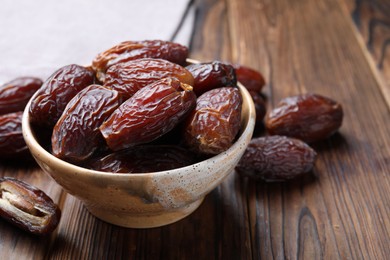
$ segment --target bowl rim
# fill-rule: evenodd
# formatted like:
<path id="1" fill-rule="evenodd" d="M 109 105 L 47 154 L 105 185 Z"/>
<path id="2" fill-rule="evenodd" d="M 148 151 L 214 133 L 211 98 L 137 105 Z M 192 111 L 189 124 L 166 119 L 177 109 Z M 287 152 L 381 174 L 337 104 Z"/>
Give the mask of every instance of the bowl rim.
<path id="1" fill-rule="evenodd" d="M 248 90 L 241 83 L 237 81 L 237 85 L 243 98 L 247 101 L 248 116 L 244 129 L 240 129 L 239 136 L 233 144 L 225 151 L 206 159 L 196 163 L 182 167 L 161 171 L 142 173 L 116 173 L 93 170 L 76 165 L 68 162 L 56 157 L 42 147 L 36 139 L 30 123 L 30 119 L 29 112 L 32 101 L 38 93 L 36 92 L 30 99 L 23 112 L 22 121 L 22 129 L 23 137 L 29 149 L 33 147 L 41 157 L 40 159 L 46 162 L 51 161 L 62 168 L 66 168 L 74 172 L 85 174 L 89 176 L 97 176 L 115 178 L 138 178 L 153 177 L 161 175 L 180 173 L 184 171 L 182 170 L 193 168 L 208 161 L 215 161 L 229 153 L 229 151 L 237 149 L 237 146 L 240 146 L 243 140 L 249 135 L 252 137 L 255 124 L 255 109 L 253 101 Z M 200 63 L 200 61 L 190 59 L 186 59 L 190 63 Z"/>

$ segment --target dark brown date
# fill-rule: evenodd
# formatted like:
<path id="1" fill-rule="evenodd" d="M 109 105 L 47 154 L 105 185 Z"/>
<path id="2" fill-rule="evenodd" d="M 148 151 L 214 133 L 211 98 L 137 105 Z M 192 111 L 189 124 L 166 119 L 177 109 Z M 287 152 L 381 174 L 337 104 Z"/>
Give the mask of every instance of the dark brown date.
<path id="1" fill-rule="evenodd" d="M 194 82 L 192 74 L 183 67 L 174 63 L 165 60 L 159 59 L 144 58 L 123 63 L 119 63 L 112 66 L 107 70 L 106 78 L 103 84 L 106 86 L 116 90 L 126 99 L 130 97 L 140 89 L 158 80 L 169 77 L 175 77 L 184 83 L 192 86 Z"/>
<path id="2" fill-rule="evenodd" d="M 261 124 L 266 114 L 266 104 L 264 100 L 263 96 L 256 91 L 248 91 L 250 94 L 253 100 L 255 106 L 256 116 L 256 124 Z"/>
<path id="3" fill-rule="evenodd" d="M 284 99 L 267 115 L 265 120 L 267 131 L 273 135 L 283 135 L 297 138 L 307 142 L 314 142 L 324 139 L 328 137 L 338 130 L 342 123 L 343 115 L 342 105 L 331 99 L 317 94 L 307 94 L 290 97 Z"/>
<path id="4" fill-rule="evenodd" d="M 146 143 L 153 141 L 171 130 L 195 107 L 196 101 L 196 97 L 192 90 L 191 86 L 185 84 L 174 78 L 166 78 L 148 85 L 137 92 L 127 100 L 101 125 L 100 130 L 110 148 L 115 151 L 133 146 L 137 144 Z"/>
<path id="5" fill-rule="evenodd" d="M 162 171 L 179 168 L 190 165 L 196 162 L 196 155 L 181 147 L 172 145 L 141 145 L 112 153 L 101 158 L 95 158 L 89 161 L 86 167 L 95 170 L 116 173 L 144 173 Z"/>
<path id="6" fill-rule="evenodd" d="M 236 64 L 232 66 L 234 66 L 237 78 L 238 81 L 242 84 L 250 91 L 254 91 L 260 93 L 262 89 L 265 84 L 265 81 L 263 75 L 259 72 L 251 68 L 238 64 Z"/>
<path id="7" fill-rule="evenodd" d="M 52 127 L 60 117 L 68 102 L 81 90 L 94 83 L 94 75 L 93 71 L 84 67 L 73 64 L 61 68 L 52 74 L 43 84 L 32 101 L 30 108 L 30 117 L 32 122 L 39 125 L 44 125 Z"/>
<path id="8" fill-rule="evenodd" d="M 159 40 L 146 40 L 144 41 L 125 41 L 97 55 L 97 57 L 93 60 L 92 65 L 93 69 L 97 72 L 97 76 L 99 80 L 104 81 L 104 74 L 108 67 L 115 64 L 143 58 L 157 58 L 167 60 L 180 65 L 185 65 L 188 54 L 188 48 L 177 43 Z"/>
<path id="9" fill-rule="evenodd" d="M 34 77 L 20 77 L 6 83 L 0 87 L 0 114 L 5 114 L 14 112 L 23 111 L 25 107 L 29 100 L 36 91 L 40 88 L 43 83 L 41 79 Z"/>
<path id="10" fill-rule="evenodd" d="M 91 156 L 96 149 L 104 144 L 104 140 L 99 130 L 100 125 L 110 116 L 113 111 L 119 107 L 120 101 L 118 92 L 98 85 L 92 85 L 82 90 L 69 102 L 60 118 L 54 127 L 51 139 L 52 141 L 52 153 L 57 157 L 70 162 L 81 162 Z"/>
<path id="11" fill-rule="evenodd" d="M 29 155 L 29 152 L 23 137 L 22 130 L 22 118 L 23 112 L 19 111 L 21 112 L 16 112 L 3 115 L 0 115 L 0 158 L 21 158 Z"/>
<path id="12" fill-rule="evenodd" d="M 186 68 L 190 71 L 194 78 L 194 86 L 193 84 L 195 95 L 199 96 L 205 92 L 215 88 L 222 87 L 229 87 L 236 86 L 237 83 L 235 71 L 232 65 L 223 63 L 219 61 L 213 61 L 213 62 L 193 64 L 187 66 Z"/>
<path id="13" fill-rule="evenodd" d="M 240 129 L 241 123 L 241 119 L 242 97 L 237 87 L 223 87 L 219 88 L 213 89 L 201 95 L 197 100 L 197 104 L 195 109 L 186 121 L 184 133 L 184 139 L 187 145 L 193 150 L 199 153 L 211 155 L 220 153 L 228 149 L 234 141 L 236 136 Z"/>
<path id="14" fill-rule="evenodd" d="M 57 226 L 60 220 L 61 212 L 57 205 L 41 190 L 26 183 L 16 179 L 8 177 L 0 178 L 0 216 L 14 225 L 33 234 L 40 235 L 45 235 L 51 233 Z"/>
<path id="15" fill-rule="evenodd" d="M 272 136 L 253 138 L 249 144 L 241 159 L 236 167 L 236 171 L 243 176 L 246 176 L 253 179 L 261 179 L 267 181 L 283 181 L 296 178 L 310 172 L 314 166 L 317 154 L 312 148 L 302 141 L 294 138 L 275 135 L 277 136 Z"/>

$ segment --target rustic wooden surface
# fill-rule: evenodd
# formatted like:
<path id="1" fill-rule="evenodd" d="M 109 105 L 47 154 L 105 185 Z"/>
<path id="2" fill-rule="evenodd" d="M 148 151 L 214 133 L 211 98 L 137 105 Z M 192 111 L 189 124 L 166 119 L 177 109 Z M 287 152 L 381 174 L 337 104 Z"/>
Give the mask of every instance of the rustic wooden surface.
<path id="1" fill-rule="evenodd" d="M 316 1 L 308 0 L 202 0 L 194 2 L 196 13 L 195 27 L 191 44 L 191 57 L 203 60 L 221 59 L 245 64 L 261 71 L 268 82 L 263 92 L 268 98 L 268 109 L 282 98 L 304 92 L 315 92 L 334 98 L 343 104 L 345 116 L 341 130 L 328 140 L 313 145 L 319 154 L 313 174 L 303 179 L 287 183 L 256 183 L 233 175 L 208 195 L 199 209 L 186 219 L 165 227 L 140 230 L 122 228 L 105 223 L 91 216 L 77 199 L 67 194 L 37 167 L 11 164 L 6 162 L 0 163 L 0 176 L 13 176 L 27 181 L 46 191 L 61 207 L 63 214 L 59 227 L 51 236 L 39 238 L 21 231 L 0 220 L 0 259 L 290 259 L 388 259 L 390 254 L 390 27 L 390 2 L 386 0 L 320 0 Z"/>

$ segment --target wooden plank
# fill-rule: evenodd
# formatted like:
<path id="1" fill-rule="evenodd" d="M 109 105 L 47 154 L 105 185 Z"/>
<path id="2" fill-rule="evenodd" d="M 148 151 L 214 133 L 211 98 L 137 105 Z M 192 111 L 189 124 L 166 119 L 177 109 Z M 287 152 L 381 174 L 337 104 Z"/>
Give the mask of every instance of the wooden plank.
<path id="1" fill-rule="evenodd" d="M 355 28 L 358 32 L 356 35 L 364 50 L 366 50 L 367 58 L 380 83 L 383 94 L 386 98 L 388 104 L 390 104 L 390 14 L 390 2 L 386 0 L 344 0 L 343 2 L 347 12 L 350 16 Z"/>
<path id="2" fill-rule="evenodd" d="M 384 62 L 389 57 L 387 52 L 389 47 L 390 27 L 390 19 L 389 15 L 390 11 L 390 3 L 385 0 L 343 0 L 356 26 L 361 34 L 373 56 L 379 69 L 384 69 Z"/>
<path id="3" fill-rule="evenodd" d="M 231 60 L 231 54 L 230 41 L 228 33 L 228 18 L 226 15 L 226 5 L 224 1 L 212 0 L 199 0 L 195 2 L 195 21 L 192 39 L 190 45 L 190 57 L 196 59 L 203 61 L 220 60 Z"/>
<path id="4" fill-rule="evenodd" d="M 336 0 L 308 1 L 246 1 L 228 0 L 229 23 L 233 60 L 245 64 L 253 64 L 264 73 L 268 83 L 264 91 L 269 97 L 269 109 L 283 97 L 306 92 L 315 92 L 334 98 L 343 104 L 345 115 L 344 123 L 339 133 L 328 140 L 314 145 L 318 153 L 318 160 L 314 171 L 315 179 L 283 184 L 270 184 L 252 183 L 248 184 L 250 221 L 254 256 L 261 258 L 293 258 L 307 256 L 310 260 L 318 257 L 328 259 L 346 258 L 359 259 L 363 258 L 384 259 L 390 252 L 387 245 L 390 238 L 389 206 L 390 198 L 388 192 L 390 186 L 388 174 L 390 170 L 389 153 L 389 110 L 376 77 L 369 65 L 367 58 L 350 25 L 349 17 Z"/>

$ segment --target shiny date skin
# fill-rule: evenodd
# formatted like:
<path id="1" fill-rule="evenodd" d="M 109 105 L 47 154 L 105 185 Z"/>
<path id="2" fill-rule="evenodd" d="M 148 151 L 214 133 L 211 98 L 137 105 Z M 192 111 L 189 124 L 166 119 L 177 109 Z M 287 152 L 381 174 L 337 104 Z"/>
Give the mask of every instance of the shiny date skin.
<path id="1" fill-rule="evenodd" d="M 118 92 L 98 85 L 92 85 L 82 90 L 69 102 L 60 118 L 54 127 L 51 139 L 52 147 L 52 153 L 57 157 L 67 161 L 76 163 L 85 160 L 91 156 L 95 150 L 104 145 L 104 140 L 99 130 L 100 125 L 108 118 L 115 109 L 119 107 L 121 101 L 120 100 Z"/>
<path id="2" fill-rule="evenodd" d="M 123 63 L 119 63 L 112 66 L 107 70 L 106 77 L 104 83 L 104 85 L 118 91 L 124 99 L 129 98 L 142 88 L 158 80 L 169 77 L 174 77 L 184 83 L 192 86 L 194 82 L 192 74 L 183 67 L 174 63 L 161 59 L 144 58 Z"/>
<path id="3" fill-rule="evenodd" d="M 52 200 L 52 199 L 39 189 L 31 185 L 16 179 L 9 177 L 0 178 L 0 216 L 12 224 L 30 233 L 38 235 L 46 235 L 51 233 L 57 226 L 60 220 L 61 212 L 57 205 Z"/>
<path id="4" fill-rule="evenodd" d="M 138 146 L 112 153 L 103 157 L 91 159 L 85 166 L 86 167 L 94 170 L 115 173 L 141 173 L 156 172 L 179 168 L 193 164 L 197 161 L 197 156 L 186 149 L 179 146 L 171 145 L 140 145 Z"/>
<path id="5" fill-rule="evenodd" d="M 168 41 L 156 40 L 147 40 L 143 41 L 126 41 L 114 46 L 107 50 L 97 55 L 92 64 L 93 69 L 97 72 L 97 76 L 99 80 L 104 81 L 106 69 L 115 64 L 143 58 L 154 58 L 167 60 L 180 65 L 185 65 L 188 54 L 188 48 L 180 44 Z"/>
<path id="6" fill-rule="evenodd" d="M 209 90 L 220 87 L 227 87 L 236 86 L 237 83 L 235 70 L 233 66 L 229 64 L 223 63 L 219 61 L 213 61 L 213 62 L 193 64 L 187 66 L 186 68 L 190 71 L 194 78 L 194 91 L 198 97 L 199 96 Z"/>
<path id="7" fill-rule="evenodd" d="M 179 81 L 175 78 L 166 78 L 155 82 L 143 88 L 137 92 L 117 109 L 112 114 L 101 126 L 100 130 L 110 148 L 114 151 L 134 146 L 135 145 L 150 142 L 160 137 L 172 129 L 195 107 L 196 101 L 196 97 L 192 90 L 192 87 Z"/>
<path id="8" fill-rule="evenodd" d="M 39 125 L 45 125 L 51 127 L 57 122 L 69 101 L 82 89 L 94 83 L 94 72 L 91 70 L 75 64 L 71 64 L 63 67 L 54 72 L 43 84 L 34 97 L 30 107 L 30 116 L 32 123 Z"/>
<path id="9" fill-rule="evenodd" d="M 255 180 L 276 181 L 284 181 L 296 178 L 310 172 L 314 166 L 317 154 L 312 148 L 302 141 L 298 139 L 274 135 L 276 136 L 270 136 L 253 138 L 246 149 L 236 168 L 237 173 Z"/>
<path id="10" fill-rule="evenodd" d="M 234 87 L 223 87 L 219 88 L 213 89 L 201 95 L 197 100 L 197 104 L 195 109 L 188 118 L 185 123 L 184 134 L 185 143 L 193 150 L 201 154 L 213 155 L 218 154 L 228 149 L 233 143 L 241 127 L 241 120 L 242 98 L 238 88 Z"/>
<path id="11" fill-rule="evenodd" d="M 237 78 L 238 81 L 242 84 L 250 91 L 252 91 L 260 93 L 262 89 L 265 84 L 265 81 L 263 75 L 258 71 L 246 66 L 239 64 L 233 64 Z"/>
<path id="12" fill-rule="evenodd" d="M 22 130 L 22 118 L 23 112 L 19 111 L 21 112 L 16 112 L 3 115 L 0 115 L 0 158 L 8 158 L 12 159 L 17 158 L 24 158 L 28 156 L 29 152 L 23 137 Z"/>
<path id="13" fill-rule="evenodd" d="M 273 135 L 283 135 L 297 138 L 309 143 L 325 139 L 337 131 L 342 124 L 343 114 L 343 110 L 341 104 L 327 97 L 311 93 L 289 97 L 284 99 L 271 111 L 267 115 L 265 121 L 266 128 L 269 133 Z"/>
<path id="14" fill-rule="evenodd" d="M 0 115 L 14 112 L 23 111 L 26 105 L 34 93 L 40 88 L 43 83 L 41 79 L 34 77 L 19 77 L 0 86 Z"/>

